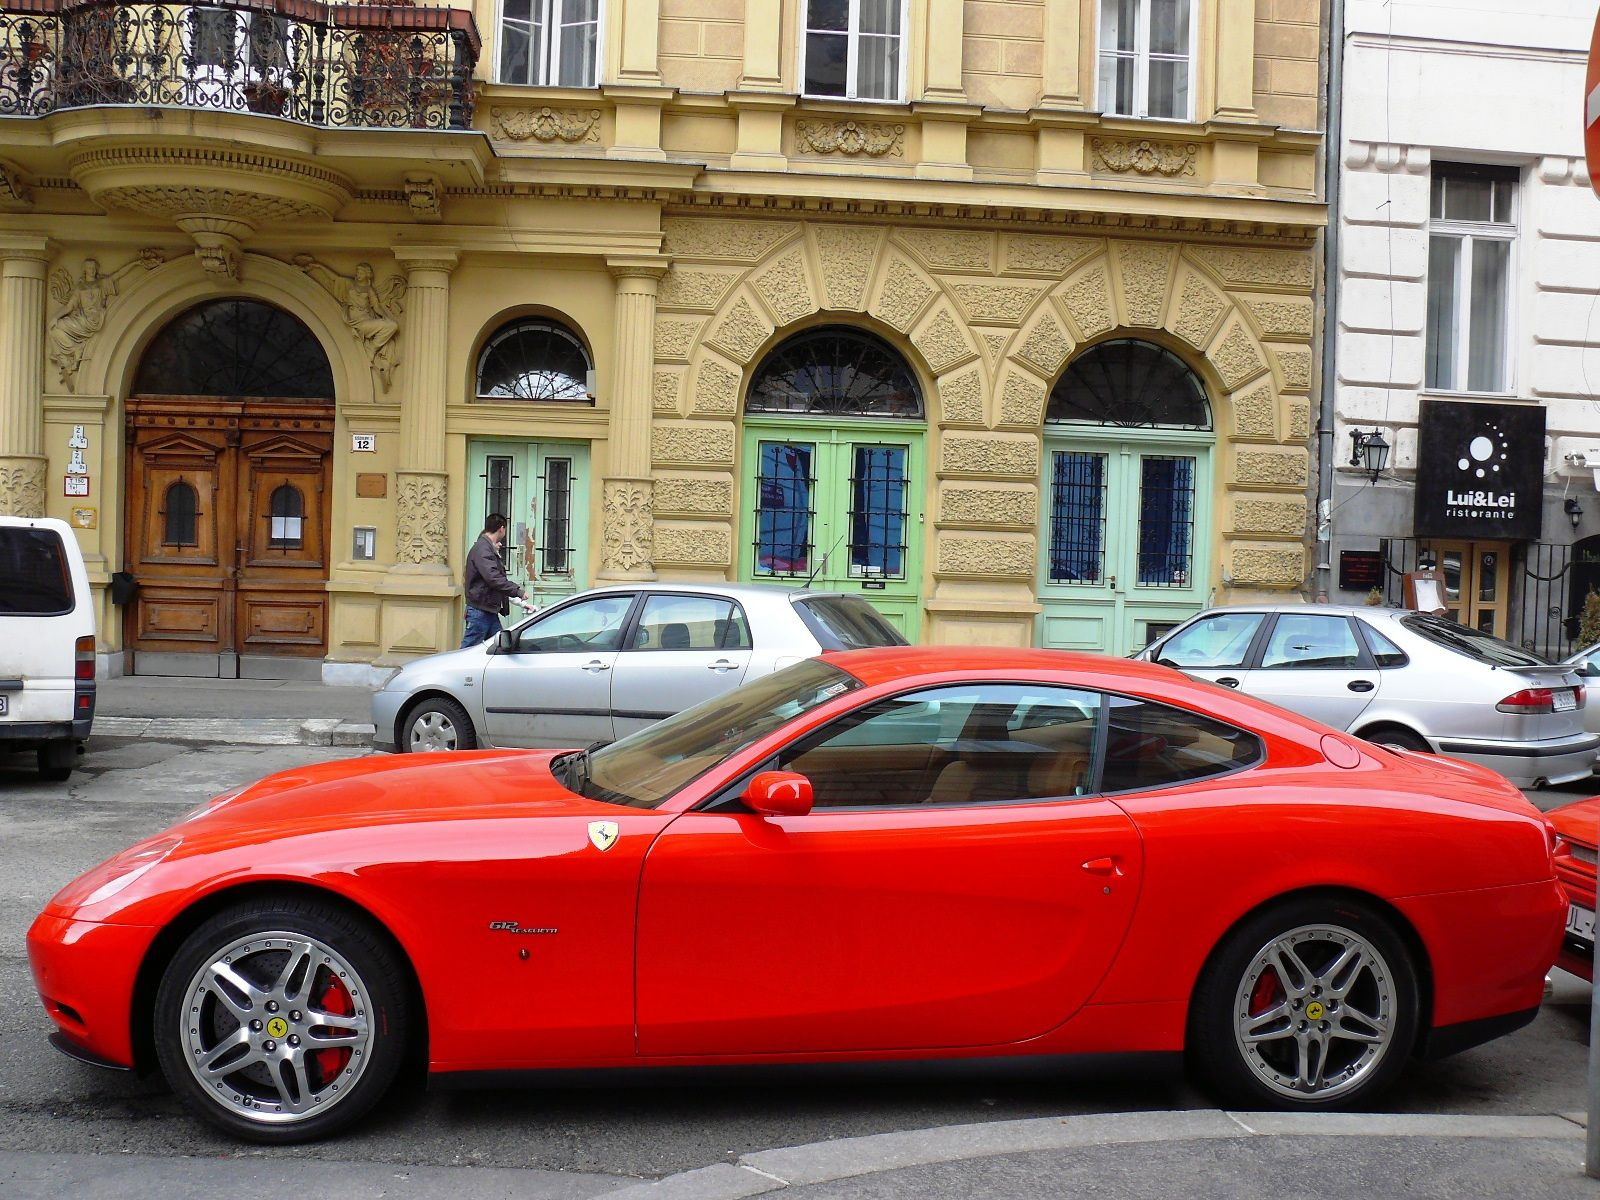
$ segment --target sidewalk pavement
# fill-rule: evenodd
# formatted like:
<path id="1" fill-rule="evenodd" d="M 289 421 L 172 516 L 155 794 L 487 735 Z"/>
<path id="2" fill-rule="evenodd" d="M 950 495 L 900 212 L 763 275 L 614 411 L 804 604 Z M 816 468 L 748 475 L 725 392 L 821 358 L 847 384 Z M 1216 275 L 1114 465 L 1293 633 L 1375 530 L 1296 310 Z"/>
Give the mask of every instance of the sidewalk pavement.
<path id="1" fill-rule="evenodd" d="M 1516 1197 L 1520 1200 L 1600 1196 L 1600 1183 L 1583 1176 L 1583 1114 L 1516 1116 L 1315 1114 L 1265 1114 L 1194 1110 L 1042 1118 L 892 1133 L 763 1151 L 656 1181 L 634 1181 L 597 1173 L 326 1161 L 284 1152 L 253 1150 L 238 1158 L 177 1158 L 20 1153 L 0 1154 L 0 1194 L 93 1200 L 161 1194 L 165 1200 L 210 1200 L 216 1193 L 313 1193 L 420 1200 L 589 1200 L 737 1200 L 758 1195 L 800 1200 L 938 1200 L 943 1197 L 999 1197 L 1027 1200 L 1093 1195 L 1096 1199 L 1271 1200 L 1300 1196 Z"/>
<path id="2" fill-rule="evenodd" d="M 369 689 L 293 681 L 204 679 L 140 676 L 100 680 L 92 735 L 240 745 L 306 745 L 370 747 L 373 739 Z"/>

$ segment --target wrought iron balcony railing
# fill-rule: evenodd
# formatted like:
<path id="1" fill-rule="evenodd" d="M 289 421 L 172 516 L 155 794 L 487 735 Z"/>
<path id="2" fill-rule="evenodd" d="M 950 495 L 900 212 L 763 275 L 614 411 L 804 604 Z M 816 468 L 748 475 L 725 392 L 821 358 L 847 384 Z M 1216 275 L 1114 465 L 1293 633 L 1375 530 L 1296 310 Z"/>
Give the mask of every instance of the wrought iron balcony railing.
<path id="1" fill-rule="evenodd" d="M 40 116 L 57 110 L 98 105 L 160 106 L 263 114 L 331 127 L 462 129 L 470 127 L 473 108 L 473 75 L 481 43 L 469 11 L 384 4 L 329 4 L 311 0 L 204 0 L 191 3 L 158 3 L 147 0 L 0 0 L 0 116 Z"/>

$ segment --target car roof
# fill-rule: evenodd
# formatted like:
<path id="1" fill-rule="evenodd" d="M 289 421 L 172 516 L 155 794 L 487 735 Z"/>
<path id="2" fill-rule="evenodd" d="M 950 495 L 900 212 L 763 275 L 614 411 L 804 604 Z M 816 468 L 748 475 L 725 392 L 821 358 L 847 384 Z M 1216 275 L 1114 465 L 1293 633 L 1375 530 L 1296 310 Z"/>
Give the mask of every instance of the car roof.
<path id="1" fill-rule="evenodd" d="M 920 674 L 974 672 L 990 673 L 1012 671 L 1024 676 L 1060 672 L 1107 681 L 1121 680 L 1172 685 L 1179 677 L 1172 669 L 1144 662 L 1098 654 L 1071 651 L 977 646 L 942 645 L 884 647 L 825 653 L 823 659 L 843 669 L 870 686 Z"/>
<path id="2" fill-rule="evenodd" d="M 658 581 L 620 582 L 592 587 L 574 595 L 624 591 L 705 593 L 735 597 L 775 599 L 782 598 L 842 596 L 849 593 L 813 590 L 804 587 L 776 583 L 681 581 Z"/>
<path id="3" fill-rule="evenodd" d="M 1378 606 L 1361 604 L 1351 605 L 1324 603 L 1308 603 L 1288 601 L 1257 604 L 1243 604 L 1206 608 L 1200 616 L 1218 613 L 1315 613 L 1333 615 L 1356 615 L 1380 618 L 1390 618 L 1411 614 L 1416 610 L 1390 606 Z"/>

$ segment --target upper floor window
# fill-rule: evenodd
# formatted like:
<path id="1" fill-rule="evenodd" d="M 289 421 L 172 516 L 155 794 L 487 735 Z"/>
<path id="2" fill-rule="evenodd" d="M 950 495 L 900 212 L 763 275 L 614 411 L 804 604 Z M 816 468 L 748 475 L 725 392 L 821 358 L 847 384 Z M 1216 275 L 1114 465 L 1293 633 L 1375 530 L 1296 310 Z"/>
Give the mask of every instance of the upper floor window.
<path id="1" fill-rule="evenodd" d="M 904 0 L 807 0 L 803 61 L 804 93 L 808 95 L 891 101 L 901 100 L 904 27 Z"/>
<path id="2" fill-rule="evenodd" d="M 592 365 L 588 352 L 578 337 L 564 326 L 548 319 L 532 318 L 513 321 L 490 337 L 480 356 L 475 390 L 478 399 L 581 402 L 590 402 Z"/>
<path id="3" fill-rule="evenodd" d="M 599 0 L 502 0 L 500 25 L 499 82 L 511 84 L 587 88 L 596 86 L 598 69 Z"/>
<path id="4" fill-rule="evenodd" d="M 1098 63 L 1098 105 L 1104 113 L 1140 118 L 1192 119 L 1193 97 L 1193 72 L 1194 0 L 1101 0 Z"/>
<path id="5" fill-rule="evenodd" d="M 1436 390 L 1497 393 L 1510 391 L 1510 298 L 1512 253 L 1516 235 L 1516 201 L 1519 171 L 1514 167 L 1435 163 L 1432 175 L 1427 303 L 1426 386 Z"/>

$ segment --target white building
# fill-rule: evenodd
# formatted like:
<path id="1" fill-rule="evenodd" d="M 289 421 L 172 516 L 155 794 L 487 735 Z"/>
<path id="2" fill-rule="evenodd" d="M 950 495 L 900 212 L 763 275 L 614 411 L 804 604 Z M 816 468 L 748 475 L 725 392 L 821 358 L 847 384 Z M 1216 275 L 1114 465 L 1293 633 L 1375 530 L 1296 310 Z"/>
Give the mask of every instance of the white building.
<path id="1" fill-rule="evenodd" d="M 1391 600 L 1401 597 L 1400 571 L 1431 563 L 1440 569 L 1460 621 L 1547 650 L 1565 650 L 1582 597 L 1600 578 L 1600 209 L 1585 172 L 1582 120 L 1586 58 L 1595 16 L 1594 0 L 1347 0 L 1345 11 L 1338 214 L 1336 291 L 1330 296 L 1333 438 L 1321 448 L 1334 465 L 1330 505 L 1325 505 L 1318 588 L 1334 601 L 1361 602 L 1376 577 Z M 1393 450 L 1378 482 L 1351 462 L 1362 436 L 1376 430 Z"/>

